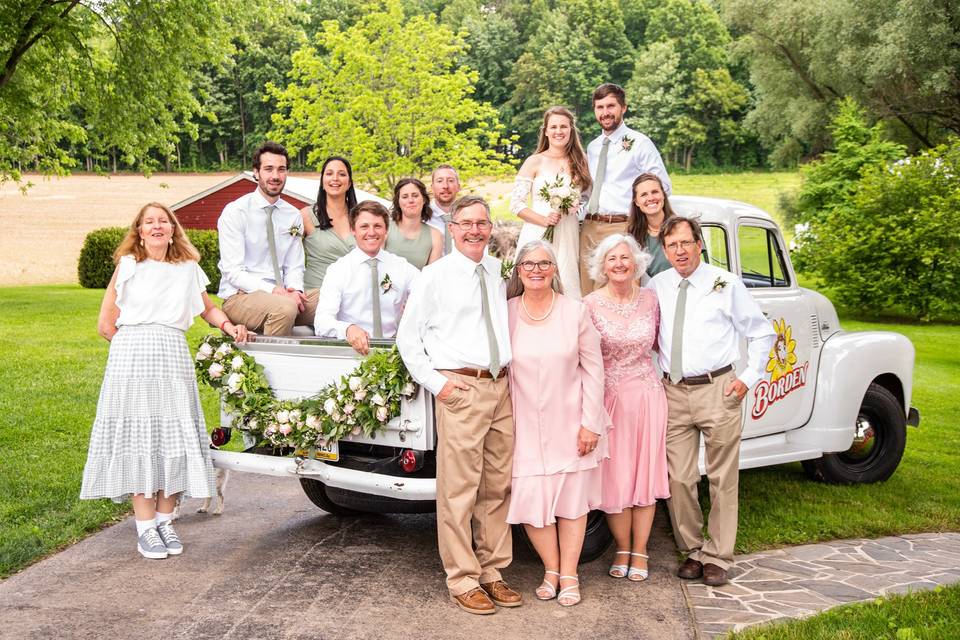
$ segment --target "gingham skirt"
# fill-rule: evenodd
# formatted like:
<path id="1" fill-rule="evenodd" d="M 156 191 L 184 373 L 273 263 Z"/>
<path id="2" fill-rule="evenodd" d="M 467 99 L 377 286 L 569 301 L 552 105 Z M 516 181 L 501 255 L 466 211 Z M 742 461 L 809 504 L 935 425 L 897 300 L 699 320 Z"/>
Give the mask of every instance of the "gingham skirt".
<path id="1" fill-rule="evenodd" d="M 109 498 L 119 502 L 134 494 L 154 495 L 159 490 L 170 496 L 184 491 L 187 496 L 200 498 L 215 495 L 216 488 L 214 471 L 209 454 L 209 437 L 206 430 L 191 356 L 182 331 L 161 324 L 121 326 L 112 340 L 84 471 L 80 498 L 85 499 Z"/>

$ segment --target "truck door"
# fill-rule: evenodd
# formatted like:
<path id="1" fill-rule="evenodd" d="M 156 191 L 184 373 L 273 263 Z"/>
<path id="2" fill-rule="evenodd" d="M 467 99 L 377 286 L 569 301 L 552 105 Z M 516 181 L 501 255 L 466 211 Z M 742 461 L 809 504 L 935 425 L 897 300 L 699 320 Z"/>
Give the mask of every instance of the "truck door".
<path id="1" fill-rule="evenodd" d="M 805 424 L 812 410 L 818 357 L 820 352 L 818 321 L 815 311 L 798 286 L 778 228 L 769 220 L 741 216 L 737 228 L 739 269 L 743 282 L 754 297 L 777 333 L 776 342 L 765 360 L 761 379 L 748 393 L 745 400 L 743 437 L 748 438 L 793 429 Z M 745 362 L 746 342 L 742 346 L 741 367 Z"/>

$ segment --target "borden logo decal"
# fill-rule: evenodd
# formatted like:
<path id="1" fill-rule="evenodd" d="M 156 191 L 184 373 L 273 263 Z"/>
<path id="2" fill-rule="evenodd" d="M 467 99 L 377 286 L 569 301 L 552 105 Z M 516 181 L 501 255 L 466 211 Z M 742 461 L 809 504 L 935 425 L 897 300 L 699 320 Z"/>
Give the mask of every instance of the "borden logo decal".
<path id="1" fill-rule="evenodd" d="M 785 319 L 781 318 L 772 322 L 777 337 L 774 345 L 770 352 L 766 370 L 770 375 L 770 380 L 760 380 L 755 389 L 755 400 L 750 416 L 756 420 L 763 416 L 769 407 L 806 384 L 809 362 L 796 366 L 798 359 L 795 353 L 796 341 L 792 337 L 792 328 L 786 324 Z"/>

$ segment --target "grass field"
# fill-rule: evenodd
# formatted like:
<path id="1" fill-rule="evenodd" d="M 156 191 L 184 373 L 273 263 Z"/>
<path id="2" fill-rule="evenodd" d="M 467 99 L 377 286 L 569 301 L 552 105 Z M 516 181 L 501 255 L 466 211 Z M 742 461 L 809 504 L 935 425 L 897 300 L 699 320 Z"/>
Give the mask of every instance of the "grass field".
<path id="1" fill-rule="evenodd" d="M 108 346 L 96 333 L 95 326 L 102 291 L 69 286 L 0 288 L 3 330 L 0 334 L 0 576 L 6 575 L 126 514 L 128 507 L 104 501 L 78 501 L 80 479 Z M 960 492 L 956 491 L 956 474 L 960 466 L 960 408 L 954 400 L 960 391 L 960 362 L 944 347 L 960 340 L 960 326 L 869 325 L 861 323 L 844 323 L 847 329 L 881 328 L 902 331 L 913 340 L 918 352 L 914 403 L 924 416 L 921 429 L 909 431 L 907 452 L 898 472 L 884 484 L 845 487 L 822 485 L 806 480 L 798 464 L 744 472 L 742 481 L 739 552 L 817 540 L 960 528 Z M 217 419 L 215 395 L 208 389 L 201 389 L 208 423 Z M 207 327 L 198 321 L 187 336 L 194 345 Z"/>

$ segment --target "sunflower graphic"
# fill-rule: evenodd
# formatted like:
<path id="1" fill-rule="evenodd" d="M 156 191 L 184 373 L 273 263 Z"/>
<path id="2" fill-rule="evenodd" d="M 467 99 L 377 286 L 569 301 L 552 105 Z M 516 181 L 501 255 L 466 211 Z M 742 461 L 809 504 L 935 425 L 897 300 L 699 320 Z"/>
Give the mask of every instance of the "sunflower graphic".
<path id="1" fill-rule="evenodd" d="M 770 381 L 774 382 L 792 371 L 798 359 L 795 353 L 796 341 L 792 337 L 792 328 L 786 324 L 784 317 L 772 322 L 777 337 L 773 347 L 770 352 L 766 371 L 771 374 Z"/>

